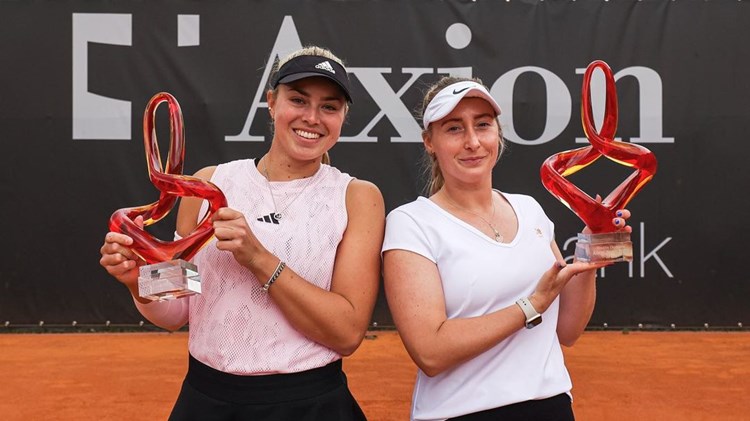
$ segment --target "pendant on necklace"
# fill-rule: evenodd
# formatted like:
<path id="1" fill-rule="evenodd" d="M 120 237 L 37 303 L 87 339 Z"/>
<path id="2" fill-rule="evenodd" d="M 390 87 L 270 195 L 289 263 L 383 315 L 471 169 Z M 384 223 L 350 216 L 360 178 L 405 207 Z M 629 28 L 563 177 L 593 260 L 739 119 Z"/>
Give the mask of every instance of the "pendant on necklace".
<path id="1" fill-rule="evenodd" d="M 494 233 L 494 238 L 496 242 L 501 243 L 502 243 L 504 238 L 503 237 L 499 232 L 493 225 L 488 223 L 488 224 Z"/>

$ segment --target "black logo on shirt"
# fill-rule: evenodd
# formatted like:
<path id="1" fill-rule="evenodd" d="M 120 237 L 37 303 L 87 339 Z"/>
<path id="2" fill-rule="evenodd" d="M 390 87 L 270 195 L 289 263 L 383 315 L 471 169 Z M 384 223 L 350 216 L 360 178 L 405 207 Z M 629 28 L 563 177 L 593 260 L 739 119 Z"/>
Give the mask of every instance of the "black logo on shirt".
<path id="1" fill-rule="evenodd" d="M 277 219 L 276 214 L 273 212 L 266 215 L 265 215 L 256 219 L 258 221 L 267 223 L 278 224 L 280 223 L 279 219 Z"/>

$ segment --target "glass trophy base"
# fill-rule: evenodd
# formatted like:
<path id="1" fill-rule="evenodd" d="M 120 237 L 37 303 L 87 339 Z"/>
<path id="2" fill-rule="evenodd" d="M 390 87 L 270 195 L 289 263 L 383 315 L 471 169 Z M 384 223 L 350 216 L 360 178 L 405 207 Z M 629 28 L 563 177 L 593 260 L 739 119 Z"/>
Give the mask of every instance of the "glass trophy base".
<path id="1" fill-rule="evenodd" d="M 189 262 L 182 260 L 173 260 L 154 264 L 141 266 L 139 270 L 138 286 L 140 296 L 153 301 L 165 301 L 196 294 L 201 292 L 201 281 L 195 265 Z"/>
<path id="2" fill-rule="evenodd" d="M 632 243 L 630 239 L 630 233 L 624 232 L 612 232 L 614 233 L 586 234 L 579 233 L 575 252 L 575 256 L 578 261 L 595 263 L 633 261 L 633 254 Z"/>

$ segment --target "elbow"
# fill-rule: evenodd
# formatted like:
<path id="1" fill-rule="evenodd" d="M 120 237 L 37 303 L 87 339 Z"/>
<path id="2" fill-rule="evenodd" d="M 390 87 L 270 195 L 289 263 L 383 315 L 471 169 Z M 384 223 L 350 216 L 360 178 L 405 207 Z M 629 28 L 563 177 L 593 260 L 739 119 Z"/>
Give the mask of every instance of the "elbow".
<path id="1" fill-rule="evenodd" d="M 334 349 L 337 353 L 344 357 L 346 357 L 350 356 L 355 352 L 358 347 L 358 345 L 354 346 L 346 346 L 338 347 L 338 349 Z"/>
<path id="2" fill-rule="evenodd" d="M 345 337 L 340 338 L 331 348 L 339 354 L 345 357 L 352 355 L 360 346 L 364 338 L 364 332 L 362 333 L 352 334 Z"/>
<path id="3" fill-rule="evenodd" d="M 185 323 L 181 323 L 177 324 L 154 324 L 157 326 L 171 333 L 173 333 L 177 331 L 183 327 Z"/>
<path id="4" fill-rule="evenodd" d="M 586 323 L 580 321 L 572 322 L 568 320 L 564 320 L 560 319 L 558 323 L 556 331 L 559 343 L 566 347 L 573 347 L 583 333 L 586 327 Z"/>
<path id="5" fill-rule="evenodd" d="M 450 367 L 443 361 L 437 358 L 423 355 L 424 356 L 416 356 L 412 358 L 418 367 L 426 376 L 430 377 L 434 377 L 444 372 Z"/>
<path id="6" fill-rule="evenodd" d="M 560 340 L 561 345 L 568 348 L 573 347 L 577 341 L 577 339 L 569 339 L 567 340 Z"/>
<path id="7" fill-rule="evenodd" d="M 438 367 L 434 367 L 420 366 L 421 371 L 426 375 L 426 376 L 431 378 L 436 376 L 441 373 L 442 373 L 443 370 L 439 369 Z"/>
<path id="8" fill-rule="evenodd" d="M 135 298 L 135 304 L 140 314 L 154 325 L 170 332 L 173 332 L 178 330 L 188 323 L 189 318 L 187 306 L 189 302 L 185 299 L 165 301 L 163 302 L 153 302 L 143 303 Z"/>
<path id="9" fill-rule="evenodd" d="M 171 333 L 173 333 L 179 331 L 182 327 L 182 325 L 176 325 L 172 326 L 168 326 L 164 328 Z"/>
<path id="10" fill-rule="evenodd" d="M 560 344 L 566 347 L 573 347 L 577 341 L 580 337 L 582 332 L 575 334 L 567 333 L 569 334 L 558 332 L 558 339 Z"/>
<path id="11" fill-rule="evenodd" d="M 180 319 L 173 318 L 155 317 L 150 314 L 143 314 L 145 318 L 149 321 L 154 325 L 171 333 L 177 331 L 187 324 L 187 319 L 178 318 Z"/>
<path id="12" fill-rule="evenodd" d="M 427 376 L 431 378 L 436 376 L 442 373 L 446 370 L 446 367 L 436 366 L 438 365 L 417 364 L 421 371 Z"/>
<path id="13" fill-rule="evenodd" d="M 403 341 L 406 350 L 412 360 L 422 373 L 429 377 L 435 377 L 461 363 L 462 361 L 451 355 L 452 353 L 440 347 L 439 343 L 414 343 L 410 341 Z"/>

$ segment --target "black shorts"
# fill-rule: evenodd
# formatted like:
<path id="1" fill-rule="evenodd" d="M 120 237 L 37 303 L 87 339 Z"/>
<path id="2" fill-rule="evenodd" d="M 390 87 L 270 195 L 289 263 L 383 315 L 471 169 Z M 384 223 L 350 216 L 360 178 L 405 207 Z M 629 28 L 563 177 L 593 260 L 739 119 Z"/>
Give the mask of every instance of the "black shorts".
<path id="1" fill-rule="evenodd" d="M 319 368 L 297 373 L 254 376 L 240 376 L 226 373 L 213 369 L 190 356 L 188 372 L 182 386 L 180 394 L 170 416 L 169 421 L 206 420 L 241 420 L 286 421 L 290 420 L 311 421 L 362 421 L 367 419 L 348 389 L 346 377 L 341 368 L 342 364 L 340 360 Z"/>
<path id="2" fill-rule="evenodd" d="M 564 393 L 546 399 L 525 401 L 505 406 L 452 418 L 448 421 L 574 421 L 574 415 L 572 409 L 571 400 L 568 394 Z"/>

